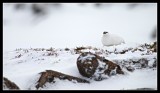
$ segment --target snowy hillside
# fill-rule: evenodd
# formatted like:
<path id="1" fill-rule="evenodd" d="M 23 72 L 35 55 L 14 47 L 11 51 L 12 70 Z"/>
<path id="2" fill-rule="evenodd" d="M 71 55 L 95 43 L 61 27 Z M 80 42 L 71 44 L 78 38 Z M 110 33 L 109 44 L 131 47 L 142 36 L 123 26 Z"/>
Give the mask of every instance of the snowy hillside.
<path id="1" fill-rule="evenodd" d="M 89 3 L 82 5 L 74 3 L 63 4 L 58 7 L 46 7 L 47 15 L 40 17 L 33 15 L 30 8 L 31 4 L 29 2 L 23 9 L 25 10 L 16 10 L 14 4 L 10 4 L 4 3 L 3 6 L 3 76 L 18 86 L 20 90 L 37 90 L 36 86 L 38 81 L 40 77 L 40 73 L 48 70 L 52 70 L 83 79 L 88 81 L 91 83 L 79 83 L 73 80 L 61 80 L 58 78 L 54 78 L 54 82 L 46 82 L 43 87 L 38 88 L 38 90 L 131 90 L 144 89 L 153 90 L 157 90 L 157 47 L 156 50 L 152 46 L 153 42 L 158 40 L 154 39 L 151 39 L 151 34 L 157 25 L 157 4 L 153 3 L 149 4 L 143 4 L 136 7 L 132 9 L 128 8 L 126 3 L 124 4 L 113 3 L 96 8 L 93 4 Z M 124 72 L 124 75 L 118 74 L 111 76 L 101 81 L 96 81 L 92 79 L 82 76 L 79 72 L 77 66 L 77 59 L 83 52 L 90 52 L 105 58 L 120 66 Z M 124 38 L 125 44 L 118 45 L 114 46 L 103 46 L 101 42 L 101 38 L 104 30 L 110 33 L 116 34 Z M 2 86 L 4 90 L 8 90 L 7 84 Z M 7 81 L 3 82 L 3 84 Z"/>
<path id="2" fill-rule="evenodd" d="M 131 64 L 131 66 L 137 69 L 132 72 L 127 71 L 126 69 L 122 67 L 123 71 L 124 70 L 126 74 L 124 75 L 120 75 L 112 76 L 109 78 L 105 80 L 101 81 L 94 81 L 92 79 L 90 84 L 75 83 L 71 82 L 70 82 L 66 80 L 65 81 L 61 80 L 56 80 L 56 83 L 46 83 L 46 86 L 43 88 L 39 88 L 42 89 L 60 90 L 63 89 L 72 90 L 76 89 L 85 90 L 96 90 L 100 89 L 105 90 L 116 90 L 129 89 L 146 88 L 150 88 L 157 89 L 157 68 L 153 67 L 154 63 L 157 59 L 157 53 L 153 52 L 146 52 L 150 50 L 140 47 L 138 48 L 139 45 L 135 45 L 137 46 L 136 47 L 126 47 L 127 44 L 125 45 L 126 44 L 112 47 L 104 47 L 107 48 L 107 51 L 104 49 L 90 47 L 86 47 L 86 49 L 82 49 L 81 52 L 85 52 L 90 51 L 90 52 L 98 54 L 105 57 L 110 60 L 127 60 L 131 59 L 135 61 L 138 59 L 145 58 L 148 60 L 147 66 L 144 67 L 138 66 L 139 64 L 135 65 Z M 18 49 L 13 51 L 9 51 L 4 54 L 3 71 L 3 76 L 8 78 L 16 83 L 20 88 L 21 89 L 36 89 L 35 87 L 37 80 L 38 82 L 39 74 L 37 74 L 46 70 L 53 70 L 61 72 L 70 75 L 78 77 L 85 79 L 87 79 L 80 74 L 77 68 L 76 62 L 78 57 L 80 54 L 74 49 L 52 49 L 54 48 L 46 49 L 34 49 L 30 48 L 32 49 Z M 130 48 L 131 50 L 123 54 L 117 54 L 115 50 L 116 49 L 120 49 L 116 51 L 119 52 Z M 118 62 L 121 66 L 123 65 L 122 63 Z M 142 49 L 142 51 L 138 50 L 135 48 L 140 49 Z M 107 53 L 111 53 L 112 54 L 107 54 Z M 136 51 L 132 52 L 130 51 L 134 51 L 132 50 Z M 130 62 L 132 61 L 128 61 L 126 62 Z M 124 65 L 127 66 L 128 64 Z"/>

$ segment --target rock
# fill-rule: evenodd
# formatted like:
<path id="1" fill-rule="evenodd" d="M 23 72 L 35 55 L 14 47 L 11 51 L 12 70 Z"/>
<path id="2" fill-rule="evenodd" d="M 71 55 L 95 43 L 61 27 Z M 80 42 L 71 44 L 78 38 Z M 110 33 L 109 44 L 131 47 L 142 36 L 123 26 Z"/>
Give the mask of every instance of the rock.
<path id="1" fill-rule="evenodd" d="M 83 53 L 80 51 L 88 48 L 85 47 L 76 47 L 74 50 L 76 54 Z"/>
<path id="2" fill-rule="evenodd" d="M 141 68 L 145 68 L 148 67 L 148 60 L 143 58 L 139 60 L 140 64 L 141 64 Z"/>
<path id="3" fill-rule="evenodd" d="M 105 70 L 105 74 L 109 74 L 108 75 L 112 74 L 113 70 L 115 70 L 117 74 L 124 74 L 124 73 L 121 68 L 120 66 L 115 63 L 114 63 L 111 61 L 104 59 L 103 62 L 105 62 L 108 66 L 107 70 L 106 68 Z"/>
<path id="4" fill-rule="evenodd" d="M 132 72 L 136 69 L 134 67 L 130 66 L 126 67 L 127 70 L 131 72 Z"/>
<path id="5" fill-rule="evenodd" d="M 136 69 L 151 68 L 156 68 L 157 64 L 157 58 L 156 57 L 150 58 L 152 57 L 142 57 L 144 58 L 136 57 L 138 58 L 134 57 L 129 59 L 127 58 L 128 59 L 124 59 L 112 60 L 115 62 L 120 65 L 122 65 L 120 66 L 127 69 L 127 70 L 132 72 L 133 71 Z"/>
<path id="6" fill-rule="evenodd" d="M 107 60 L 104 58 L 92 53 L 88 52 L 85 52 L 81 54 L 77 59 L 77 66 L 80 74 L 83 76 L 90 78 L 94 78 L 96 80 L 102 80 L 103 78 L 103 76 L 109 76 L 115 74 L 124 74 L 122 70 L 119 65 L 116 64 L 108 60 Z"/>
<path id="7" fill-rule="evenodd" d="M 89 83 L 89 81 L 87 81 L 87 80 L 72 76 L 61 73 L 56 71 L 51 70 L 47 70 L 44 72 L 39 73 L 41 74 L 41 75 L 38 81 L 37 82 L 38 84 L 36 86 L 37 90 L 39 87 L 43 87 L 47 81 L 48 82 L 51 83 L 51 82 L 55 83 L 54 79 L 57 78 L 59 78 L 61 80 L 66 80 L 66 79 L 70 81 L 73 81 L 71 80 L 76 81 L 80 83 Z"/>
<path id="8" fill-rule="evenodd" d="M 84 52 L 86 53 L 83 53 L 78 57 L 77 62 L 77 66 L 79 71 L 81 75 L 89 78 L 90 77 L 95 73 L 96 69 L 98 66 L 98 59 L 97 61 L 98 57 L 97 59 L 98 55 L 97 57 L 96 55 L 89 52 Z"/>
<path id="9" fill-rule="evenodd" d="M 151 50 L 154 52 L 157 52 L 157 42 L 154 42 L 151 46 Z"/>
<path id="10" fill-rule="evenodd" d="M 153 67 L 157 67 L 157 60 L 155 60 L 152 66 Z"/>
<path id="11" fill-rule="evenodd" d="M 7 89 L 11 90 L 9 89 L 14 90 L 19 90 L 20 88 L 13 82 L 12 82 L 6 78 L 4 76 L 3 78 L 3 89 L 5 89 L 9 90 Z"/>

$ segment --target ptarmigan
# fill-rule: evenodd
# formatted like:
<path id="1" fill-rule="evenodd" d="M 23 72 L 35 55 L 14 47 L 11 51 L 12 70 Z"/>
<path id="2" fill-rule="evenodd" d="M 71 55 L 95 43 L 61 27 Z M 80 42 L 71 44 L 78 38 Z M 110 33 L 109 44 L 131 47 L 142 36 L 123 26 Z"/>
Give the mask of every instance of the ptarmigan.
<path id="1" fill-rule="evenodd" d="M 122 43 L 125 43 L 123 38 L 120 37 L 116 35 L 108 33 L 109 32 L 103 32 L 102 41 L 103 46 L 109 46 L 118 45 Z"/>

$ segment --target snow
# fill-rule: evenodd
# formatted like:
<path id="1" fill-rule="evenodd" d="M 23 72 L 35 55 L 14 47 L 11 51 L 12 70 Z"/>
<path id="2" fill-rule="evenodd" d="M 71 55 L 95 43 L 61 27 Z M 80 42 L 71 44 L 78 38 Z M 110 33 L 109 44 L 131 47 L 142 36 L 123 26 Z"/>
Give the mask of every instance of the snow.
<path id="1" fill-rule="evenodd" d="M 81 55 L 79 59 L 77 59 L 83 63 L 86 59 L 91 60 L 92 60 L 92 58 L 96 56 L 89 54 L 88 54 L 85 56 Z M 88 63 L 88 62 L 87 61 L 87 63 Z"/>
<path id="2" fill-rule="evenodd" d="M 27 6 L 24 11 L 17 11 L 13 8 L 12 4 L 3 3 L 3 77 L 7 77 L 11 81 L 18 85 L 22 90 L 35 90 L 35 86 L 40 74 L 37 74 L 46 70 L 53 70 L 85 79 L 89 79 L 82 76 L 78 71 L 76 61 L 80 54 L 76 54 L 74 51 L 74 47 L 87 46 L 92 46 L 91 49 L 85 49 L 81 52 L 87 52 L 96 53 L 104 57 L 109 60 L 127 60 L 132 59 L 137 60 L 141 58 L 147 58 L 149 61 L 148 65 L 152 66 L 154 62 L 157 58 L 157 53 L 150 52 L 148 53 L 146 48 L 142 48 L 143 52 L 138 50 L 133 52 L 129 51 L 124 54 L 116 54 L 116 52 L 121 52 L 129 48 L 131 49 L 136 47 L 141 49 L 140 45 L 145 43 L 149 43 L 156 40 L 150 40 L 150 34 L 155 26 L 157 25 L 157 3 L 151 3 L 149 7 L 141 6 L 137 7 L 131 10 L 126 8 L 126 3 L 115 4 L 109 3 L 113 6 L 104 6 L 100 8 L 95 8 L 91 3 L 87 3 L 87 5 L 81 6 L 75 3 L 71 3 L 63 4 L 62 8 L 53 9 L 48 7 L 49 14 L 44 17 L 37 19 L 34 17 L 30 10 Z M 124 90 L 142 88 L 152 88 L 157 90 L 157 68 L 143 68 L 141 69 L 135 69 L 133 72 L 125 71 L 126 75 L 115 75 L 101 81 L 97 81 L 91 80 L 89 84 L 81 83 L 71 82 L 67 80 L 62 80 L 56 79 L 56 83 L 46 83 L 46 87 L 39 89 L 42 90 Z M 124 38 L 126 44 L 117 45 L 113 46 L 103 47 L 101 40 L 102 33 L 106 30 L 113 34 L 117 34 Z M 44 48 L 44 51 L 40 50 L 33 50 L 36 48 Z M 53 47 L 53 51 L 47 51 L 46 49 L 51 48 L 49 47 Z M 65 51 L 64 47 L 65 48 L 69 48 L 69 51 Z M 30 3 L 27 4 L 29 7 Z"/>
<path id="3" fill-rule="evenodd" d="M 34 89 L 36 81 L 37 83 L 38 77 L 38 73 L 42 72 L 46 70 L 52 70 L 59 71 L 59 72 L 71 75 L 82 78 L 87 79 L 81 75 L 80 74 L 77 68 L 77 66 L 76 61 L 80 54 L 71 54 L 71 48 L 70 51 L 65 51 L 64 49 L 58 50 L 60 49 L 55 49 L 56 51 L 54 52 L 58 53 L 58 57 L 53 55 L 50 56 L 42 55 L 53 51 L 46 51 L 46 49 L 42 51 L 37 51 L 33 49 L 27 49 L 30 50 L 26 53 L 25 54 L 26 49 L 21 49 L 23 50 L 11 51 L 5 52 L 4 56 L 3 65 L 3 76 L 6 77 L 12 81 L 13 81 L 22 89 Z M 59 80 L 55 82 L 57 83 L 51 84 L 46 84 L 46 87 L 40 89 L 44 90 L 46 89 L 48 90 L 52 89 L 61 90 L 79 89 L 86 90 L 90 89 L 93 90 L 100 90 L 98 89 L 106 90 L 110 90 L 114 89 L 117 90 L 126 89 L 145 88 L 143 87 L 157 89 L 157 69 L 148 68 L 138 69 L 134 70 L 132 73 L 127 71 L 123 68 L 126 74 L 124 75 L 116 75 L 109 77 L 107 75 L 103 75 L 103 78 L 108 78 L 101 81 L 93 81 L 89 84 L 75 83 L 67 81 L 61 81 Z M 115 60 L 115 59 L 119 60 L 123 58 L 123 59 L 127 60 L 129 56 L 133 58 L 132 59 L 136 60 L 139 58 L 145 58 L 150 59 L 149 64 L 151 67 L 153 64 L 153 58 L 157 58 L 156 52 L 149 55 L 137 56 L 138 58 L 134 57 L 134 53 L 129 54 L 127 53 L 125 54 L 119 54 L 113 58 L 112 54 L 108 55 L 111 60 Z M 23 55 L 19 58 L 14 57 L 20 54 L 21 54 Z M 103 68 L 103 64 L 100 63 L 99 66 Z M 104 57 L 108 58 L 107 57 L 102 53 Z M 122 44 L 121 47 L 123 46 Z M 137 52 L 140 53 L 142 52 Z M 63 86 L 66 85 L 68 86 Z"/>
<path id="4" fill-rule="evenodd" d="M 95 79 L 96 80 L 97 80 L 104 79 L 108 77 L 107 75 L 103 74 L 105 70 L 108 68 L 108 65 L 107 65 L 99 60 L 98 61 L 98 66 L 93 76 Z M 106 68 L 106 69 L 100 70 L 99 69 L 102 68 Z M 101 79 L 99 79 L 99 78 L 100 78 Z"/>
<path id="5" fill-rule="evenodd" d="M 41 89 L 43 90 L 47 90 L 45 89 L 50 90 L 120 90 L 133 89 L 146 87 L 155 88 L 157 88 L 156 79 L 155 74 L 158 74 L 154 71 L 148 70 L 144 70 L 141 71 L 136 71 L 126 76 L 118 75 L 120 76 L 114 76 L 108 79 L 106 79 L 102 81 L 95 81 L 91 82 L 91 84 L 74 83 L 70 82 L 66 80 L 67 81 L 58 81 L 54 84 L 51 84 L 47 83 L 45 88 Z M 149 73 L 152 72 L 152 74 L 150 74 L 154 76 L 150 76 L 147 74 Z M 143 74 L 142 73 L 142 72 L 143 71 Z M 144 78 L 145 77 L 147 78 Z M 61 88 L 62 87 L 64 88 Z"/>

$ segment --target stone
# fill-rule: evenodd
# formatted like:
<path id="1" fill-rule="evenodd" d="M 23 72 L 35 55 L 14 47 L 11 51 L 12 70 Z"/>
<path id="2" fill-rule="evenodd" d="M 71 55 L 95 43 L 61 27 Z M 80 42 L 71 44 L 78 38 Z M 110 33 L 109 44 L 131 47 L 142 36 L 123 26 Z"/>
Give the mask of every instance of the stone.
<path id="1" fill-rule="evenodd" d="M 5 77 L 3 77 L 3 89 L 15 90 L 19 90 L 20 89 L 16 84 Z"/>
<path id="2" fill-rule="evenodd" d="M 94 78 L 96 80 L 101 80 L 105 77 L 110 76 L 116 74 L 124 74 L 124 73 L 121 68 L 120 66 L 113 62 L 108 60 L 103 57 L 101 57 L 97 55 L 90 52 L 83 52 L 85 53 L 81 53 L 81 54 L 77 59 L 77 67 L 79 71 L 79 72 L 82 76 L 90 78 Z"/>
<path id="3" fill-rule="evenodd" d="M 52 83 L 51 82 L 55 83 L 57 81 L 53 81 L 56 79 L 54 78 L 59 78 L 60 80 L 64 80 L 75 81 L 79 83 L 89 83 L 89 81 L 87 81 L 87 80 L 72 76 L 65 74 L 52 70 L 47 70 L 44 72 L 39 73 L 41 74 L 41 75 L 38 81 L 37 82 L 36 88 L 38 89 L 38 88 L 42 87 L 42 89 L 46 82 Z"/>
<path id="4" fill-rule="evenodd" d="M 130 66 L 126 67 L 127 70 L 131 72 L 132 72 L 136 69 L 134 67 Z"/>

